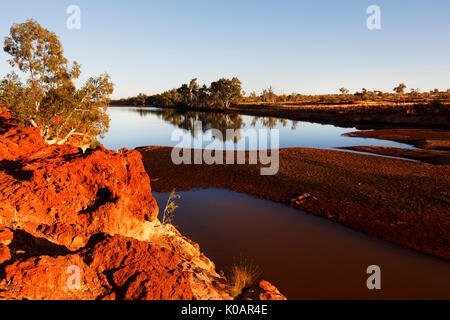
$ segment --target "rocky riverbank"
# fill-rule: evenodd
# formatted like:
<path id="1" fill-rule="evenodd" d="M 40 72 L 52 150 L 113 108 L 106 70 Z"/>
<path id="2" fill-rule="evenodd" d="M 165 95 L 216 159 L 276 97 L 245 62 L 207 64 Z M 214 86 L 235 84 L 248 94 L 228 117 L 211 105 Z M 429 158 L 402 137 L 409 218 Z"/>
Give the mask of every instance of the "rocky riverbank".
<path id="1" fill-rule="evenodd" d="M 101 148 L 84 153 L 76 147 L 68 145 L 50 146 L 42 141 L 38 129 L 18 127 L 16 121 L 10 117 L 6 110 L 0 110 L 0 299 L 116 299 L 231 299 L 225 277 L 218 274 L 213 263 L 201 251 L 199 245 L 181 235 L 173 226 L 161 224 L 157 217 L 159 208 L 151 193 L 150 179 L 145 170 L 138 152 L 124 149 L 117 153 Z M 258 296 L 262 298 L 272 297 L 271 292 L 265 292 Z M 70 282 L 76 285 L 79 274 L 79 286 L 71 287 Z"/>

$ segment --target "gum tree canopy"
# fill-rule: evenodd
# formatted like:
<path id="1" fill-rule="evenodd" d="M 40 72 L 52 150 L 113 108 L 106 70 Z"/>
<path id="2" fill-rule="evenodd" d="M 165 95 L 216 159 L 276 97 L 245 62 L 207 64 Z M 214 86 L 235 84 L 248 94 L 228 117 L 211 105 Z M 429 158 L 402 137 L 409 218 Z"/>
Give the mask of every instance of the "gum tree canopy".
<path id="1" fill-rule="evenodd" d="M 5 38 L 4 45 L 4 51 L 12 57 L 8 62 L 22 72 L 27 77 L 25 84 L 14 71 L 8 75 L 0 82 L 0 100 L 23 125 L 30 125 L 39 128 L 42 136 L 48 144 L 63 144 L 73 138 L 79 145 L 88 146 L 95 142 L 96 135 L 102 136 L 107 131 L 109 124 L 109 118 L 106 113 L 106 108 L 109 102 L 109 97 L 113 90 L 113 85 L 108 74 L 89 78 L 81 88 L 76 88 L 72 81 L 80 76 L 80 67 L 75 61 L 70 67 L 68 61 L 63 54 L 63 48 L 56 34 L 44 28 L 37 21 L 29 20 L 24 23 L 18 24 L 13 24 L 10 30 L 10 36 Z"/>
<path id="2" fill-rule="evenodd" d="M 242 96 L 241 89 L 242 91 L 240 80 L 235 77 L 230 80 L 223 78 L 211 83 L 210 89 L 209 89 L 214 105 L 218 106 L 222 108 L 228 108 L 232 103 L 237 103 Z"/>

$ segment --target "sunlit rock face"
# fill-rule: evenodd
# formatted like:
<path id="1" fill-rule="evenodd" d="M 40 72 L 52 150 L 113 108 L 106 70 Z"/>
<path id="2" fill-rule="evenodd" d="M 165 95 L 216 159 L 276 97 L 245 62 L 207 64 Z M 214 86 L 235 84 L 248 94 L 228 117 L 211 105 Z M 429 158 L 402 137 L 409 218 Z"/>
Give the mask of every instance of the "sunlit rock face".
<path id="1" fill-rule="evenodd" d="M 6 291 L 1 294 L 7 299 L 64 300 L 124 299 L 128 300 L 181 299 L 192 299 L 192 293 L 189 274 L 177 267 L 179 259 L 175 252 L 162 248 L 131 238 L 116 236 L 97 235 L 93 237 L 87 247 L 76 253 L 71 253 L 49 256 L 45 255 L 18 260 L 6 266 L 5 271 L 5 285 Z M 81 278 L 77 288 L 75 270 Z M 67 270 L 74 271 L 73 275 L 68 274 Z"/>
<path id="2" fill-rule="evenodd" d="M 154 221 L 158 212 L 157 204 L 151 193 L 150 180 L 142 165 L 141 156 L 138 152 L 125 150 L 119 153 L 100 148 L 83 154 L 78 148 L 69 145 L 59 146 L 47 146 L 40 138 L 39 131 L 34 128 L 22 128 L 12 127 L 12 120 L 4 116 L 8 120 L 2 121 L 0 140 L 0 222 L 5 225 L 13 225 L 26 231 L 36 237 L 42 237 L 56 244 L 64 246 L 73 251 L 85 246 L 89 238 L 97 233 L 119 234 L 133 236 L 143 221 Z"/>

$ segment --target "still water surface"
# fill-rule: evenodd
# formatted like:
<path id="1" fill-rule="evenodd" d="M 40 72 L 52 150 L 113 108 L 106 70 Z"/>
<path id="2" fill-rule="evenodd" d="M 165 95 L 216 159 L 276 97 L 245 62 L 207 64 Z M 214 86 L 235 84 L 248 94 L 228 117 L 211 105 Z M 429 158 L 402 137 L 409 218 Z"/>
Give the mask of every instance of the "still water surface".
<path id="1" fill-rule="evenodd" d="M 174 223 L 184 235 L 199 243 L 205 254 L 215 262 L 217 269 L 227 270 L 235 258 L 242 256 L 260 267 L 263 272 L 263 278 L 273 282 L 289 299 L 450 299 L 450 264 L 435 258 L 376 239 L 344 227 L 323 218 L 317 217 L 283 205 L 226 190 L 214 189 L 179 192 L 181 197 L 178 201 L 180 206 L 176 212 Z M 365 270 L 371 265 L 378 265 L 381 269 L 381 290 L 372 291 L 367 289 L 366 282 L 368 275 Z M 169 194 L 154 194 L 159 205 L 164 206 Z"/>
<path id="2" fill-rule="evenodd" d="M 158 145 L 163 146 L 176 146 L 179 140 L 171 140 L 172 133 L 177 129 L 183 129 L 186 136 L 190 137 L 193 145 L 194 141 L 198 140 L 199 132 L 194 132 L 193 125 L 196 120 L 201 121 L 204 131 L 210 128 L 215 128 L 223 132 L 223 136 L 226 137 L 226 129 L 234 129 L 243 132 L 249 129 L 279 129 L 279 148 L 294 147 L 301 147 L 329 149 L 339 147 L 365 145 L 411 148 L 411 146 L 391 141 L 375 139 L 368 139 L 342 136 L 343 133 L 357 131 L 355 128 L 342 128 L 337 126 L 265 117 L 226 115 L 211 113 L 187 112 L 178 112 L 172 109 L 164 109 L 129 107 L 112 107 L 107 110 L 111 120 L 109 131 L 101 142 L 106 148 L 117 150 L 124 147 L 131 149 L 142 146 Z M 211 142 L 205 142 L 204 148 Z M 208 137 L 207 131 L 204 137 Z"/>

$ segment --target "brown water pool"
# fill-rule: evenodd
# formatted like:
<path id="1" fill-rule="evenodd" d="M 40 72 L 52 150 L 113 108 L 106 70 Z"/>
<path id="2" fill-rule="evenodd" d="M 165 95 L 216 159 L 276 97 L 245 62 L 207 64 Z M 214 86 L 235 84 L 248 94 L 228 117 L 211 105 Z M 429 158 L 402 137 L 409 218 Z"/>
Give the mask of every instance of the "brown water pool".
<path id="1" fill-rule="evenodd" d="M 242 256 L 258 265 L 263 273 L 262 277 L 276 285 L 289 299 L 450 299 L 450 263 L 370 237 L 321 218 L 279 204 L 230 191 L 218 189 L 204 189 L 185 192 L 180 192 L 181 198 L 176 201 L 179 207 L 176 211 L 174 223 L 184 235 L 199 243 L 204 253 L 215 262 L 217 269 L 227 270 L 235 258 Z M 381 269 L 381 290 L 368 290 L 365 282 L 369 276 L 365 271 L 369 265 L 378 265 Z M 160 207 L 163 208 L 169 195 L 154 193 Z"/>

